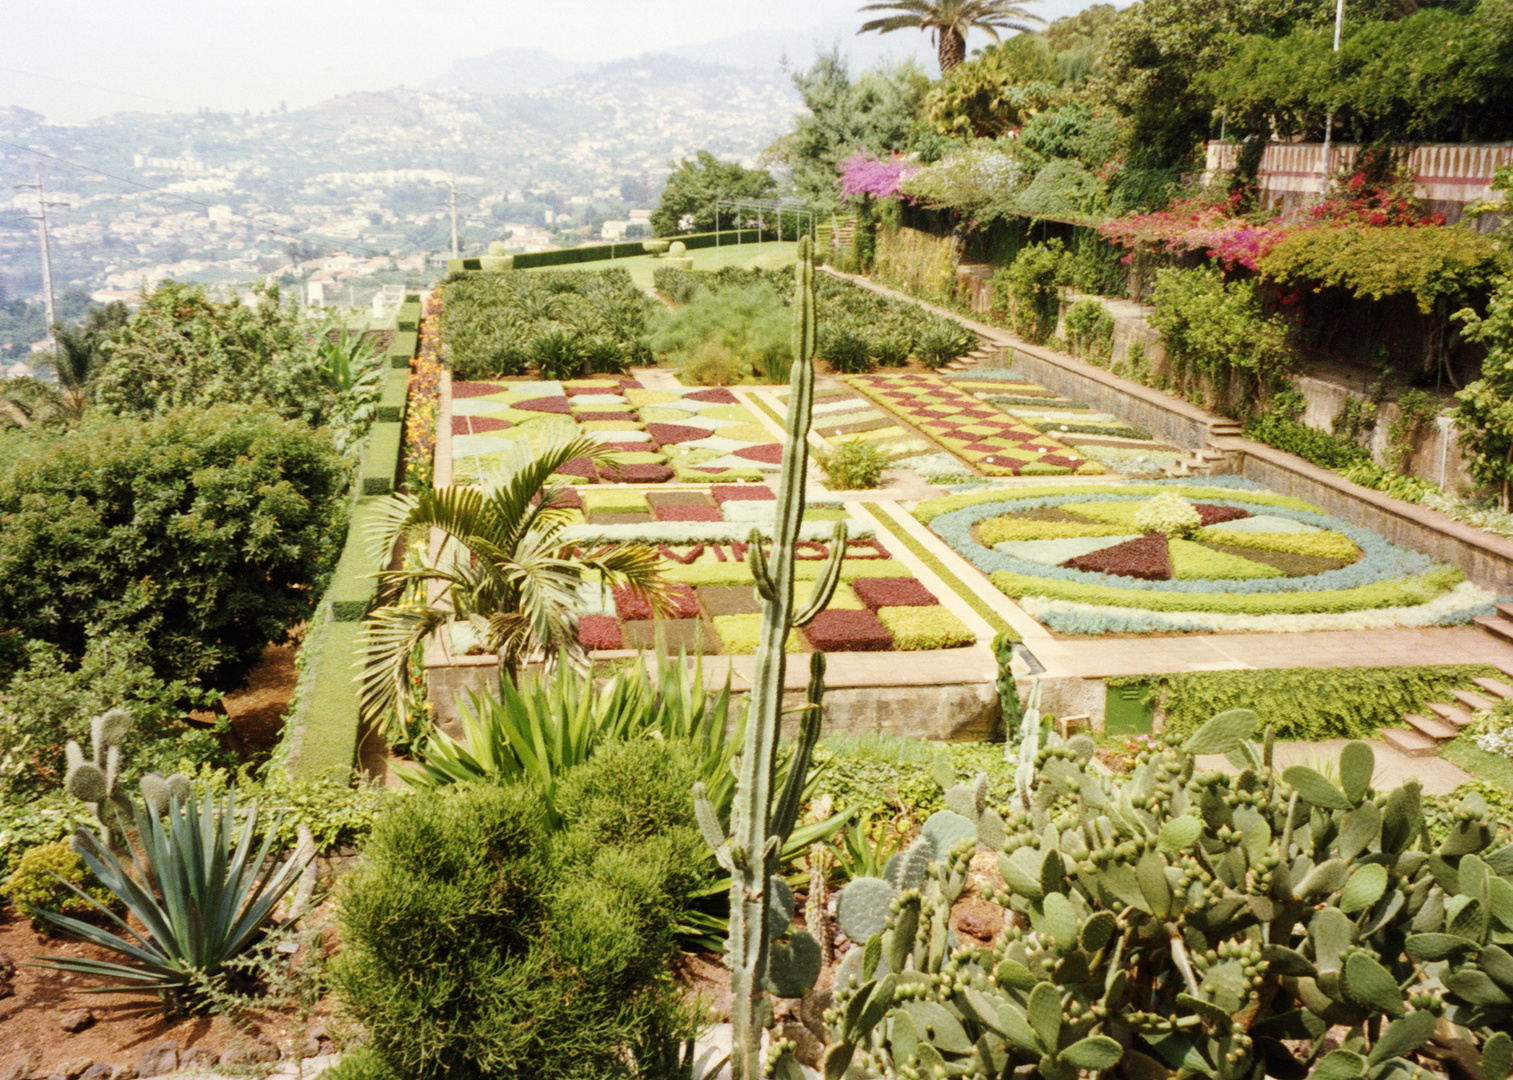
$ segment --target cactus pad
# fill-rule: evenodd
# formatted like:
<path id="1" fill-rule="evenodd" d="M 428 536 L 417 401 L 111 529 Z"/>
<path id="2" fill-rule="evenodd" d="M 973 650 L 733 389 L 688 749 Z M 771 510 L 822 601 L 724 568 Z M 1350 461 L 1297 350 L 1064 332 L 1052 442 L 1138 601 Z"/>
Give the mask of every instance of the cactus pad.
<path id="1" fill-rule="evenodd" d="M 859 877 L 851 881 L 839 894 L 837 909 L 837 923 L 849 939 L 858 945 L 865 944 L 872 935 L 881 933 L 886 925 L 892 903 L 898 896 L 900 891 L 887 881 L 871 877 Z"/>

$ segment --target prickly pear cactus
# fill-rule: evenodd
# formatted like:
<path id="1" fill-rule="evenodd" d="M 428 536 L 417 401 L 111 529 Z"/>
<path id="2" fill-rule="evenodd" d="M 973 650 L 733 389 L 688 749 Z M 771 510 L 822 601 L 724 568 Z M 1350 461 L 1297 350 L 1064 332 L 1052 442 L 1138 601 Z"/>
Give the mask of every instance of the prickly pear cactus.
<path id="1" fill-rule="evenodd" d="M 859 934 L 838 975 L 825 1076 L 1006 1076 L 1014 1071 L 1059 1080 L 1118 1066 L 1124 1076 L 1260 1080 L 1265 1076 L 1377 1080 L 1424 1075 L 1414 1056 L 1476 1061 L 1483 1076 L 1507 1078 L 1513 1062 L 1513 847 L 1475 796 L 1466 799 L 1445 839 L 1429 836 L 1414 781 L 1387 793 L 1372 790 L 1373 754 L 1363 742 L 1343 749 L 1337 782 L 1308 767 L 1273 768 L 1270 744 L 1253 745 L 1254 712 L 1222 713 L 1184 741 L 1170 736 L 1143 753 L 1128 776 L 1113 776 L 1080 742 L 1052 739 L 1036 753 L 1023 806 L 1006 813 L 998 863 L 1006 888 L 991 895 L 1005 910 L 1004 933 L 991 947 L 953 945 L 948 921 L 972 847 L 967 838 L 932 858 L 923 888 L 859 880 L 840 894 L 841 926 Z M 1224 754 L 1239 774 L 1197 769 L 1197 754 Z M 977 808 L 975 790 L 954 795 L 952 812 Z"/>
<path id="2" fill-rule="evenodd" d="M 123 833 L 133 818 L 132 802 L 122 789 L 119 772 L 121 748 L 134 725 L 131 715 L 122 709 L 113 709 L 91 720 L 91 755 L 87 760 L 77 741 L 69 740 L 65 749 L 67 766 L 65 786 L 70 795 L 89 805 L 107 841 L 117 832 Z M 140 780 L 140 788 L 145 801 L 160 814 L 165 813 L 171 799 L 176 796 L 181 802 L 187 802 L 192 789 L 188 779 L 178 773 L 166 778 L 151 771 Z"/>

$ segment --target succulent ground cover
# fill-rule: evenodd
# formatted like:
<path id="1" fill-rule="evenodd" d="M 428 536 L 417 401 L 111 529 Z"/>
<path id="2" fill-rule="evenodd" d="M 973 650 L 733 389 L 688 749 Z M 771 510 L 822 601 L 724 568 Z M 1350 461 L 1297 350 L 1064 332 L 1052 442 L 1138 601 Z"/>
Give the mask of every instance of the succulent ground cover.
<path id="1" fill-rule="evenodd" d="M 464 483 L 479 479 L 520 437 L 532 438 L 532 429 L 547 424 L 573 423 L 612 446 L 620 455 L 615 467 L 595 466 L 585 458 L 574 461 L 562 470 L 577 483 L 708 483 L 759 479 L 778 468 L 781 446 L 730 391 L 718 388 L 675 391 L 647 390 L 628 376 L 563 382 L 548 380 L 453 383 L 452 392 L 452 441 L 454 481 Z"/>
<path id="2" fill-rule="evenodd" d="M 858 375 L 848 379 L 849 384 L 989 476 L 1100 474 L 1106 471 L 1103 465 L 1084 456 L 1068 446 L 935 375 L 912 373 Z"/>
<path id="3" fill-rule="evenodd" d="M 847 387 L 837 385 L 816 390 L 813 411 L 812 438 L 816 437 L 833 453 L 841 443 L 853 440 L 864 440 L 895 461 L 913 455 L 941 452 L 939 446 L 902 422 L 878 403 Z M 786 409 L 787 390 L 775 390 L 771 395 L 779 409 Z"/>
<path id="4" fill-rule="evenodd" d="M 669 648 L 700 648 L 706 653 L 743 654 L 753 652 L 759 639 L 760 607 L 747 557 L 749 532 L 763 513 L 770 531 L 774 502 L 766 485 L 715 485 L 711 492 L 614 490 L 617 502 L 594 504 L 593 497 L 610 491 L 584 491 L 586 534 L 654 543 L 668 562 L 667 576 L 675 582 L 675 616 L 654 621 L 644 600 L 629 590 L 584 589 L 585 614 L 580 621 L 580 640 L 591 650 L 652 648 L 660 637 Z M 829 604 L 811 623 L 791 633 L 786 644 L 789 652 L 912 651 L 974 645 L 976 636 L 861 523 L 853 521 L 839 583 Z M 845 510 L 821 504 L 806 510 L 804 533 L 794 555 L 799 598 L 807 596 L 830 553 L 829 531 Z M 626 507 L 640 499 L 641 523 L 629 522 L 603 506 Z M 698 516 L 668 520 L 655 516 L 670 508 Z"/>
<path id="5" fill-rule="evenodd" d="M 1463 581 L 1459 571 L 1393 545 L 1368 530 L 1331 517 L 1311 504 L 1234 481 L 1204 484 L 1139 483 L 966 492 L 920 503 L 915 515 L 990 578 L 995 586 L 1052 629 L 1070 633 L 1139 632 L 1169 630 L 1278 630 L 1457 624 L 1487 610 L 1492 595 Z M 1170 514 L 1172 497 L 1184 499 L 1191 517 Z M 1165 514 L 1151 510 L 1158 496 Z"/>

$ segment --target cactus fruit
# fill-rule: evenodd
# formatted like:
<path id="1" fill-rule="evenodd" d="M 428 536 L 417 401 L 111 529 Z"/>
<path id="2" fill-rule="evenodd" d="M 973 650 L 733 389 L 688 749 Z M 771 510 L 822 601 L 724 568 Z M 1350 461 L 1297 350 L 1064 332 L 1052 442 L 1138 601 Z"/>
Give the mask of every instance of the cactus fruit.
<path id="1" fill-rule="evenodd" d="M 824 1074 L 922 1076 L 1032 1074 L 1058 1080 L 1118 1066 L 1129 1075 L 1240 1080 L 1313 1075 L 1334 1080 L 1407 1080 L 1421 1070 L 1409 1058 L 1455 1024 L 1453 1040 L 1433 1050 L 1479 1064 L 1482 1075 L 1506 1080 L 1513 1068 L 1513 846 L 1476 795 L 1464 799 L 1444 840 L 1429 836 L 1415 781 L 1389 792 L 1373 791 L 1371 747 L 1355 742 L 1342 753 L 1338 784 L 1309 767 L 1272 768 L 1270 742 L 1251 744 L 1257 716 L 1243 709 L 1219 715 L 1184 741 L 1169 735 L 1142 752 L 1129 776 L 1115 776 L 1078 746 L 1052 735 L 1039 748 L 1033 693 L 1024 728 L 1030 774 L 1000 818 L 1003 840 L 992 843 L 980 820 L 975 840 L 997 851 L 1007 891 L 986 891 L 1005 910 L 1004 931 L 990 947 L 951 944 L 948 919 L 963 882 L 974 839 L 958 830 L 936 830 L 941 837 L 963 837 L 948 853 L 934 852 L 922 887 L 901 890 L 880 879 L 857 879 L 839 894 L 840 926 L 856 941 L 837 977 Z M 955 816 L 978 810 L 977 789 L 959 786 L 949 800 Z M 1240 774 L 1196 769 L 1196 753 L 1225 754 Z"/>
<path id="2" fill-rule="evenodd" d="M 784 791 L 774 793 L 786 667 L 785 643 L 791 628 L 805 624 L 828 605 L 837 584 L 846 546 L 845 525 L 837 524 L 829 559 L 804 608 L 795 608 L 794 550 L 802 523 L 814 381 L 815 315 L 812 245 L 807 238 L 800 241 L 794 304 L 794 358 L 770 561 L 758 532 L 752 534 L 749 556 L 762 611 L 761 631 L 728 838 L 700 784 L 693 793 L 702 833 L 732 877 L 727 955 L 732 988 L 733 1073 L 737 1080 L 753 1080 L 761 1074 L 761 1037 L 773 1014 L 765 995 L 770 985 L 786 992 L 800 985 L 788 976 L 807 970 L 807 945 L 795 947 L 791 938 L 784 956 L 784 979 L 775 981 L 770 970 L 772 936 L 768 913 L 779 853 L 797 820 L 809 758 L 818 739 L 825 660 L 822 652 L 812 654 L 809 690 Z"/>

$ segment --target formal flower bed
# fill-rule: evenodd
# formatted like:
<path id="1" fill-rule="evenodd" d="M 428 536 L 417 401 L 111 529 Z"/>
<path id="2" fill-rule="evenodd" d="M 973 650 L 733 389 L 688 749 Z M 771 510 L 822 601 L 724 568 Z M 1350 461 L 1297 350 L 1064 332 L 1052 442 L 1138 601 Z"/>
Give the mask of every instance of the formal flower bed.
<path id="1" fill-rule="evenodd" d="M 921 373 L 860 375 L 848 378 L 850 384 L 989 476 L 1100 474 L 1106 469 L 1043 432 L 958 388 L 945 378 Z"/>
<path id="2" fill-rule="evenodd" d="M 1126 484 L 966 492 L 920 503 L 915 515 L 988 576 L 996 586 L 1053 629 L 1070 633 L 1135 632 L 1170 630 L 1282 630 L 1456 624 L 1491 609 L 1492 595 L 1463 581 L 1459 571 L 1395 546 L 1370 531 L 1329 516 L 1313 505 L 1232 480 L 1205 484 Z M 1187 502 L 1192 518 L 1173 513 L 1173 495 Z"/>
<path id="3" fill-rule="evenodd" d="M 614 539 L 636 539 L 657 545 L 668 562 L 667 576 L 675 582 L 676 609 L 669 618 L 654 619 L 645 600 L 626 589 L 602 590 L 590 582 L 581 592 L 585 615 L 580 619 L 580 640 L 592 650 L 652 647 L 660 637 L 671 649 L 682 645 L 709 653 L 744 654 L 756 651 L 760 634 L 760 609 L 748 561 L 749 523 L 740 539 L 721 532 L 714 522 L 662 522 L 593 524 L 596 510 L 588 509 L 590 520 L 582 532 L 603 538 L 608 527 L 616 530 Z M 808 625 L 791 633 L 786 650 L 839 652 L 935 650 L 973 645 L 977 637 L 859 522 L 853 522 L 839 584 L 829 606 Z M 828 560 L 834 522 L 806 520 L 795 566 L 801 603 Z M 704 497 L 727 512 L 736 507 L 762 507 L 772 516 L 771 489 L 744 484 Z M 707 530 L 702 540 L 666 532 L 673 529 Z M 668 492 L 625 493 L 651 500 Z M 822 507 L 806 511 L 806 519 L 828 512 Z M 608 494 L 589 490 L 583 495 Z"/>
<path id="4" fill-rule="evenodd" d="M 673 391 L 647 390 L 633 378 L 618 377 L 577 381 L 458 382 L 452 388 L 452 447 L 454 482 L 476 482 L 509 448 L 513 439 L 530 438 L 537 425 L 571 422 L 613 447 L 620 454 L 614 467 L 596 466 L 586 458 L 570 462 L 562 471 L 578 483 L 704 483 L 757 480 L 781 467 L 781 446 L 730 391 L 720 388 Z"/>

